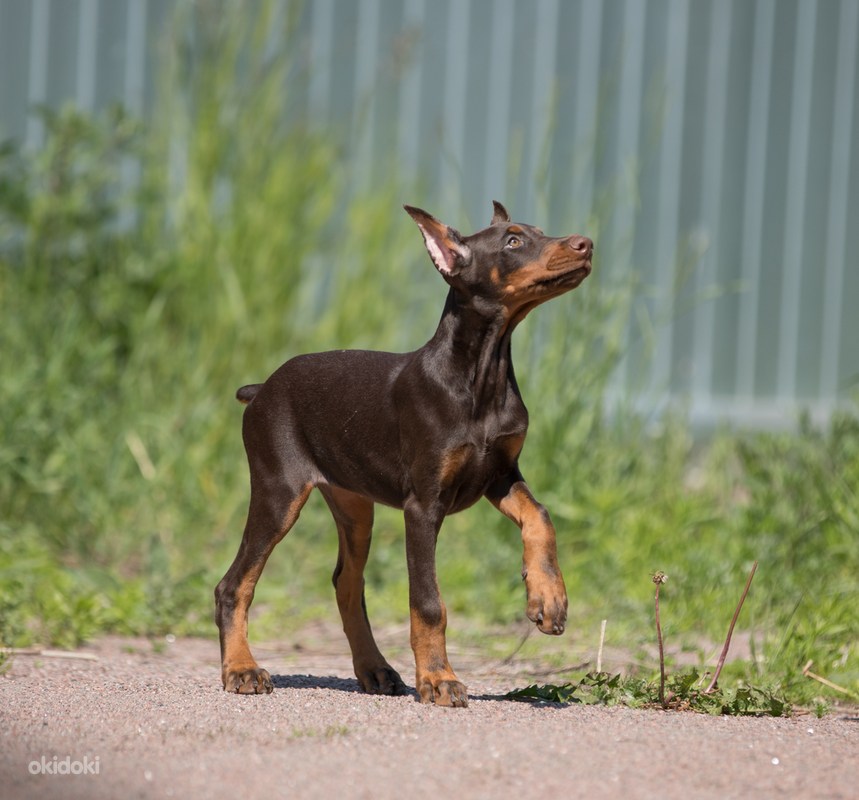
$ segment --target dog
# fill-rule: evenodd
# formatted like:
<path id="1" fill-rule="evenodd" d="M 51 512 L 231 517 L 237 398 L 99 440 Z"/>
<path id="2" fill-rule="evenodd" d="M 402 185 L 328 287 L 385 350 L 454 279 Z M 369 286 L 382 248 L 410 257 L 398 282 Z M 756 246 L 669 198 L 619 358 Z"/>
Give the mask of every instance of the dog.
<path id="1" fill-rule="evenodd" d="M 528 414 L 519 391 L 511 359 L 511 333 L 533 308 L 578 286 L 592 271 L 593 242 L 584 236 L 549 237 L 532 225 L 512 223 L 506 209 L 496 200 L 490 226 L 467 237 L 419 208 L 404 206 L 421 232 L 432 262 L 450 288 L 435 335 L 420 349 L 405 354 L 352 350 L 300 355 L 286 362 L 263 383 L 240 387 L 236 397 L 244 403 L 243 438 L 249 464 L 251 489 L 247 522 L 236 558 L 215 591 L 224 690 L 243 694 L 272 692 L 270 674 L 253 660 L 247 637 L 248 611 L 257 581 L 272 550 L 291 529 L 312 489 L 318 488 L 332 512 L 340 541 L 333 581 L 345 633 L 352 651 L 354 671 L 364 692 L 396 696 L 410 691 L 376 646 L 366 611 L 363 572 L 369 554 L 375 502 L 404 511 L 409 585 L 410 639 L 416 666 L 415 686 L 421 703 L 467 707 L 468 692 L 451 668 L 445 648 L 446 609 L 439 590 L 434 562 L 437 539 L 444 517 L 470 507 L 482 496 L 521 528 L 528 617 L 543 633 L 559 635 L 565 630 L 568 600 L 557 556 L 555 531 L 548 512 L 532 495 L 517 465 L 528 427 Z"/>

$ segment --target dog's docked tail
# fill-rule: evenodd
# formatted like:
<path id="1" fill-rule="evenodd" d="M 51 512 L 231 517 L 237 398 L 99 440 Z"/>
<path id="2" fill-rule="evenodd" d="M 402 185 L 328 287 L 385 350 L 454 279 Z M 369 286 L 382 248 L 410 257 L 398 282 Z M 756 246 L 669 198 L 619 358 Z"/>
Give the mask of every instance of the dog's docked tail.
<path id="1" fill-rule="evenodd" d="M 262 384 L 252 384 L 241 387 L 237 390 L 236 395 L 237 400 L 243 404 L 248 404 L 253 400 L 262 386 Z"/>

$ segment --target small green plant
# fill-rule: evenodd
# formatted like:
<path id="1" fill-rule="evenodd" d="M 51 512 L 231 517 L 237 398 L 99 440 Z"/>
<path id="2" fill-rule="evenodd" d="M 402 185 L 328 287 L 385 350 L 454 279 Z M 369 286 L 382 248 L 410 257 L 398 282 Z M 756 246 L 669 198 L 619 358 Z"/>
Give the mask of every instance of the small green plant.
<path id="1" fill-rule="evenodd" d="M 788 716 L 791 712 L 791 706 L 781 694 L 773 690 L 750 686 L 722 689 L 717 683 L 727 655 L 733 630 L 757 567 L 755 561 L 735 612 L 715 671 L 707 687 L 702 690 L 701 685 L 706 676 L 693 669 L 666 677 L 663 640 L 659 606 L 659 589 L 667 580 L 665 573 L 658 571 L 651 576 L 656 588 L 654 601 L 659 660 L 659 681 L 655 682 L 603 672 L 589 672 L 577 682 L 560 685 L 533 685 L 508 693 L 507 697 L 514 700 L 533 700 L 558 703 L 570 703 L 577 702 L 606 705 L 620 704 L 632 707 L 658 707 L 664 710 L 687 710 L 719 715 L 752 716 Z"/>
<path id="2" fill-rule="evenodd" d="M 791 712 L 791 705 L 777 692 L 755 687 L 739 687 L 706 692 L 699 687 L 706 676 L 693 669 L 668 676 L 665 684 L 617 674 L 590 672 L 578 681 L 557 685 L 533 685 L 509 692 L 506 696 L 513 700 L 538 701 L 564 704 L 577 703 L 612 706 L 621 705 L 636 708 L 655 708 L 692 711 L 716 715 L 751 716 L 788 716 Z"/>
<path id="3" fill-rule="evenodd" d="M 666 708 L 665 692 L 665 679 L 664 648 L 659 609 L 659 594 L 660 586 L 666 582 L 667 577 L 663 572 L 659 571 L 652 576 L 652 582 L 656 585 L 654 602 L 655 604 L 655 622 L 658 642 L 660 673 L 659 692 L 659 701 L 663 708 Z"/>

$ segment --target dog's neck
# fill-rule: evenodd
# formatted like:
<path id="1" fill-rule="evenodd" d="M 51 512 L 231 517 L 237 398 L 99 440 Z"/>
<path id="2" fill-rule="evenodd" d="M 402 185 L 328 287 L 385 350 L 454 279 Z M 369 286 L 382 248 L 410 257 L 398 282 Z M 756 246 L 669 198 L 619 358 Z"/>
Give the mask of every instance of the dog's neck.
<path id="1" fill-rule="evenodd" d="M 437 331 L 426 347 L 432 354 L 440 357 L 451 380 L 464 388 L 472 397 L 474 415 L 486 409 L 500 409 L 506 402 L 511 388 L 518 394 L 511 356 L 511 337 L 515 325 L 501 308 L 479 298 L 466 298 L 454 288 L 450 288 Z"/>

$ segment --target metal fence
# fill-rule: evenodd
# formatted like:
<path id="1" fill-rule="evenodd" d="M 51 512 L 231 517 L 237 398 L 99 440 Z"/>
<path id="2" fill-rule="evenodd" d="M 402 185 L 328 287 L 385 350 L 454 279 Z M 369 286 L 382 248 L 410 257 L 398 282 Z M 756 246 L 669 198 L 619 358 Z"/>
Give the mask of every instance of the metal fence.
<path id="1" fill-rule="evenodd" d="M 310 0 L 301 7 L 297 48 L 307 80 L 300 85 L 307 111 L 317 123 L 335 128 L 348 140 L 359 180 L 370 184 L 394 172 L 424 179 L 427 205 L 453 221 L 482 224 L 491 198 L 503 199 L 518 217 L 558 232 L 574 230 L 595 234 L 605 280 L 633 270 L 643 288 L 639 312 L 655 322 L 644 381 L 637 376 L 646 325 L 630 323 L 630 355 L 617 377 L 616 391 L 641 393 L 649 402 L 679 398 L 687 402 L 694 420 L 707 424 L 723 418 L 751 425 L 786 424 L 802 406 L 821 418 L 851 393 L 859 375 L 859 97 L 859 0 Z M 15 137 L 37 148 L 44 133 L 29 107 L 71 101 L 89 110 L 118 99 L 142 115 L 151 105 L 157 60 L 153 43 L 169 24 L 176 0 L 0 0 L 0 138 Z"/>

